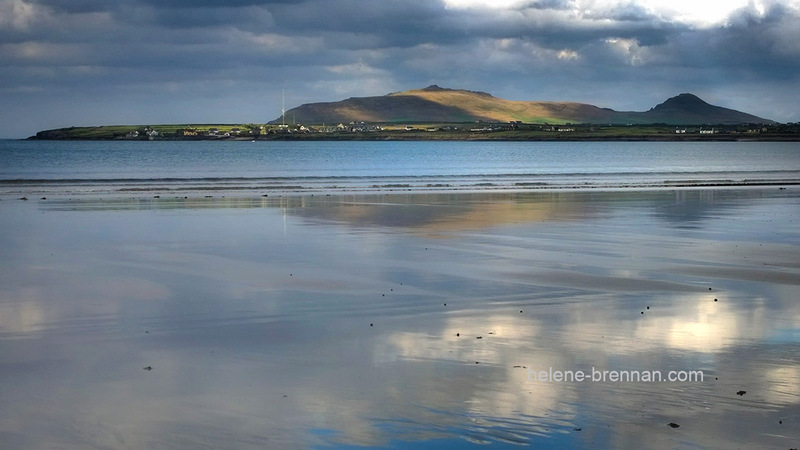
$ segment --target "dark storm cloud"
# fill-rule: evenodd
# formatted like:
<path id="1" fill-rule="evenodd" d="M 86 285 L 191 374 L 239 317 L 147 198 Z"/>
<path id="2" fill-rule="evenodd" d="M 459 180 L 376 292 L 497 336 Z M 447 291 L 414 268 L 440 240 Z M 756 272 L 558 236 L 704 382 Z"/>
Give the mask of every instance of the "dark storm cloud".
<path id="1" fill-rule="evenodd" d="M 633 1 L 584 9 L 577 0 L 533 0 L 508 8 L 455 8 L 441 1 L 306 0 L 286 1 L 254 0 L 0 0 L 0 114 L 4 118 L 0 136 L 10 134 L 8 117 L 23 121 L 13 113 L 15 102 L 27 102 L 27 111 L 50 106 L 43 99 L 60 97 L 65 103 L 94 95 L 123 100 L 128 110 L 135 110 L 134 96 L 171 103 L 162 110 L 177 111 L 182 104 L 198 115 L 204 98 L 211 104 L 225 100 L 224 89 L 251 91 L 275 99 L 289 85 L 291 105 L 313 101 L 329 101 L 351 96 L 375 95 L 437 83 L 448 87 L 484 90 L 506 98 L 586 101 L 620 109 L 646 109 L 670 95 L 691 90 L 718 94 L 720 98 L 749 84 L 785 105 L 769 108 L 784 115 L 776 118 L 764 111 L 750 111 L 782 120 L 795 119 L 791 104 L 798 94 L 786 93 L 786 87 L 800 78 L 800 7 L 795 3 L 771 1 L 760 11 L 752 4 L 735 12 L 725 24 L 703 27 L 661 16 Z M 264 113 L 242 103 L 241 118 Z M 746 109 L 765 97 L 760 93 L 755 100 L 726 106 Z M 621 96 L 630 91 L 647 92 L 650 97 Z M 71 125 L 72 115 L 51 126 Z M 86 116 L 84 124 L 106 118 Z M 122 115 L 115 122 L 135 120 Z M 38 123 L 27 127 L 48 127 Z"/>
<path id="2" fill-rule="evenodd" d="M 728 26 L 682 34 L 676 40 L 672 47 L 675 52 L 673 56 L 676 64 L 692 65 L 701 68 L 723 68 L 741 76 L 756 76 L 772 79 L 796 78 L 800 72 L 800 31 L 798 18 L 781 5 L 773 5 L 761 16 L 748 9 L 744 9 L 734 14 Z"/>
<path id="3" fill-rule="evenodd" d="M 45 6 L 57 12 L 70 14 L 79 13 L 103 12 L 114 8 L 120 2 L 115 0 L 71 0 L 67 1 L 61 0 L 35 0 L 28 3 Z"/>
<path id="4" fill-rule="evenodd" d="M 276 5 L 274 6 L 291 5 L 298 5 L 306 2 L 303 0 L 162 0 L 141 0 L 142 3 L 147 4 L 161 8 L 172 9 L 188 9 L 196 7 L 207 8 L 213 8 L 224 9 L 232 7 L 255 6 Z"/>

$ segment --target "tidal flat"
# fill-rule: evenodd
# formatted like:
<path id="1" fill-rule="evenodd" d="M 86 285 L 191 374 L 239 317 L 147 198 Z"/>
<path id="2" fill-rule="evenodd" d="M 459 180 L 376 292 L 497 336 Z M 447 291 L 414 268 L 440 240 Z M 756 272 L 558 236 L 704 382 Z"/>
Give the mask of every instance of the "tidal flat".
<path id="1" fill-rule="evenodd" d="M 246 195 L 169 197 L 59 196 L 24 201 L 7 196 L 0 200 L 0 439 L 5 449 L 72 448 L 463 448 L 468 446 L 574 448 L 798 448 L 800 440 L 800 189 L 772 187 L 514 192 L 307 194 L 263 197 Z M 541 380 L 542 373 L 607 373 L 605 379 Z M 613 373 L 663 375 L 661 382 L 609 378 Z M 696 376 L 679 382 L 666 379 L 670 373 Z"/>

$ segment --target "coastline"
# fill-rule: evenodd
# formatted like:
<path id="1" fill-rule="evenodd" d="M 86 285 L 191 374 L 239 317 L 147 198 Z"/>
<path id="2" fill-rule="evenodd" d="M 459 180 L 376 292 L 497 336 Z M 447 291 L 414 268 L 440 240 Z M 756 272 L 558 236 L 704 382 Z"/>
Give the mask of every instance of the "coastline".
<path id="1" fill-rule="evenodd" d="M 420 124 L 364 124 L 342 127 L 294 125 L 290 127 L 270 125 L 258 127 L 254 125 L 197 125 L 189 127 L 178 125 L 165 125 L 143 126 L 139 125 L 75 127 L 41 131 L 27 140 L 113 140 L 136 141 L 168 140 L 183 141 L 442 141 L 516 141 L 545 142 L 552 141 L 575 142 L 631 141 L 676 142 L 725 142 L 746 141 L 769 142 L 791 142 L 800 141 L 800 124 L 745 125 L 668 125 L 662 124 L 640 125 L 609 125 L 573 124 L 566 126 L 543 125 L 539 124 L 461 123 L 451 124 L 424 123 Z"/>
<path id="2" fill-rule="evenodd" d="M 530 136 L 486 135 L 432 136 L 428 135 L 394 134 L 390 135 L 366 134 L 316 135 L 289 134 L 264 137 L 247 137 L 219 138 L 215 137 L 185 138 L 160 138 L 156 141 L 217 141 L 221 142 L 232 141 L 329 141 L 407 141 L 430 142 L 443 141 L 488 142 L 494 141 L 501 142 L 800 142 L 800 134 L 783 134 L 755 136 L 712 135 L 708 136 L 694 135 L 669 135 L 589 136 L 560 135 L 546 136 Z M 149 141 L 141 139 L 115 138 L 69 138 L 47 139 L 29 137 L 22 140 L 57 141 L 65 140 L 74 141 Z"/>

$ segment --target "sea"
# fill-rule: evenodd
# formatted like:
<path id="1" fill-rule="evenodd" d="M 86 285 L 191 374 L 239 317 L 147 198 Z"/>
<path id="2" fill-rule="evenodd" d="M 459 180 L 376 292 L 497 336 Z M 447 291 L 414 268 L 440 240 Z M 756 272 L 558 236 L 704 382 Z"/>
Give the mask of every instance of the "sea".
<path id="1" fill-rule="evenodd" d="M 196 141 L 54 141 L 0 140 L 0 195 L 40 195 L 123 194 L 157 192 L 295 193 L 381 191 L 453 191 L 644 188 L 800 184 L 800 142 L 508 142 L 420 141 L 382 142 Z"/>

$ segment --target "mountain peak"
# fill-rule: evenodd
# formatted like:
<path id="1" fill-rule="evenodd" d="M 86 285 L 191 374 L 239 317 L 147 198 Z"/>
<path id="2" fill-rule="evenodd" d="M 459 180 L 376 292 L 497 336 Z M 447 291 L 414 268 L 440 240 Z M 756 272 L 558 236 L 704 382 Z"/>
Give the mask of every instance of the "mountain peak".
<path id="1" fill-rule="evenodd" d="M 734 110 L 709 104 L 692 93 L 683 93 L 677 96 L 670 98 L 648 111 L 645 115 L 655 122 L 690 124 L 725 124 L 748 123 L 769 123 L 769 120 Z"/>
<path id="2" fill-rule="evenodd" d="M 712 106 L 695 95 L 690 93 L 683 93 L 671 98 L 660 104 L 654 108 L 655 110 L 667 108 L 670 109 L 687 109 L 706 108 Z"/>

